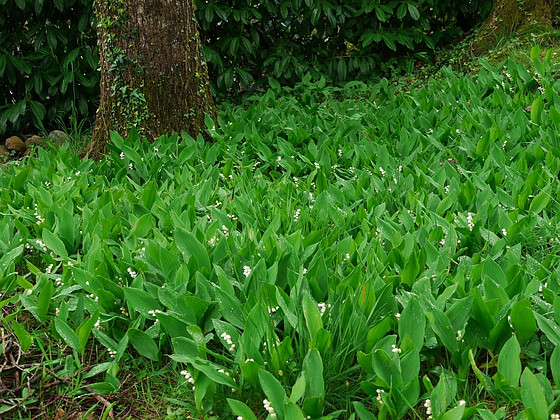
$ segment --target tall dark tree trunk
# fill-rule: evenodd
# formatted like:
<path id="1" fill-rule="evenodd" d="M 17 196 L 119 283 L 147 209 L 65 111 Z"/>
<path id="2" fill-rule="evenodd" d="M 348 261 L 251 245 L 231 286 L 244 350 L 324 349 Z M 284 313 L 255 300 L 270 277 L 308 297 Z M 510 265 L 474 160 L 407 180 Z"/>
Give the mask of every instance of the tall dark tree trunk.
<path id="1" fill-rule="evenodd" d="M 152 140 L 165 133 L 185 131 L 194 137 L 202 131 L 206 113 L 215 118 L 215 110 L 209 87 L 207 68 L 202 53 L 195 15 L 193 0 L 99 0 L 95 2 L 98 21 L 98 36 L 100 51 L 101 83 L 101 96 L 92 140 L 85 152 L 96 158 L 106 150 L 106 145 L 111 130 L 125 136 L 132 127 L 136 127 L 140 134 Z"/>
<path id="2" fill-rule="evenodd" d="M 482 25 L 478 31 L 478 35 L 472 44 L 472 52 L 476 54 L 480 54 L 494 47 L 499 40 L 505 36 L 509 36 L 516 33 L 522 33 L 536 27 L 552 27 L 553 23 L 556 23 L 555 16 L 560 10 L 560 0 L 494 0 L 493 11 Z"/>

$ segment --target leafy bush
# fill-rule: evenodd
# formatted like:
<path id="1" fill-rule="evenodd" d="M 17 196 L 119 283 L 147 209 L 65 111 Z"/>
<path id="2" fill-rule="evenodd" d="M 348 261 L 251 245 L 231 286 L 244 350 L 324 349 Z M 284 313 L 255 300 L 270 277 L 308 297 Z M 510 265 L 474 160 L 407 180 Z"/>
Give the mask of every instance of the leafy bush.
<path id="1" fill-rule="evenodd" d="M 547 418 L 560 401 L 559 260 L 560 83 L 550 53 L 542 62 L 535 48 L 531 71 L 512 61 L 499 68 L 483 63 L 483 70 L 474 78 L 458 78 L 448 70 L 445 78 L 410 92 L 384 81 L 371 87 L 354 81 L 337 90 L 306 78 L 293 89 L 280 87 L 276 81 L 264 95 L 254 96 L 246 108 L 227 106 L 221 116 L 221 128 L 209 127 L 214 143 L 185 136 L 162 137 L 153 144 L 142 143 L 134 131 L 127 140 L 114 135 L 110 155 L 102 161 L 79 160 L 65 149 L 44 151 L 0 173 L 2 225 L 0 229 L 0 307 L 10 309 L 1 321 L 17 336 L 25 352 L 51 334 L 72 350 L 57 362 L 71 375 L 87 350 L 96 348 L 100 363 L 83 376 L 87 386 L 101 393 L 118 390 L 120 368 L 138 355 L 156 362 L 170 356 L 184 377 L 178 380 L 193 411 L 254 419 L 274 413 L 286 419 L 351 417 L 362 419 L 410 416 L 455 418 L 470 417 L 495 418 L 486 409 L 508 404 L 524 408 L 527 418 Z"/>
<path id="2" fill-rule="evenodd" d="M 90 0 L 0 0 L 0 95 L 0 134 L 7 132 L 28 132 L 36 128 L 51 128 L 64 125 L 72 113 L 77 120 L 95 116 L 99 90 L 98 55 L 96 44 L 96 25 Z"/>
<path id="3" fill-rule="evenodd" d="M 476 22 L 487 13 L 491 0 L 479 0 L 466 2 L 455 0 L 442 1 L 428 0 L 374 2 L 362 0 L 332 2 L 328 0 L 252 1 L 233 2 L 226 0 L 205 1 L 196 0 L 199 25 L 212 80 L 218 93 L 233 92 L 265 82 L 270 75 L 284 84 L 292 85 L 308 73 L 318 80 L 322 75 L 333 81 L 368 80 L 391 71 L 411 68 L 415 59 L 423 58 L 436 46 L 450 40 L 464 22 Z M 93 120 L 99 93 L 98 52 L 96 45 L 96 26 L 91 0 L 0 0 L 0 24 L 3 28 L 0 34 L 0 135 L 7 132 L 18 133 L 44 127 L 50 128 L 67 122 L 71 113 L 75 120 L 86 118 Z"/>
<path id="4" fill-rule="evenodd" d="M 206 55 L 212 76 L 219 90 L 245 88 L 254 82 L 261 83 L 270 75 L 284 84 L 293 84 L 308 73 L 317 78 L 323 75 L 334 81 L 367 80 L 388 72 L 412 68 L 415 59 L 426 58 L 426 53 L 452 39 L 466 21 L 473 25 L 488 14 L 492 2 L 483 0 L 468 2 L 454 0 L 446 1 L 424 0 L 404 1 L 396 0 L 375 2 L 362 0 L 342 1 L 318 0 L 259 1 L 237 1 L 234 6 L 228 0 L 196 1 L 199 22 Z"/>

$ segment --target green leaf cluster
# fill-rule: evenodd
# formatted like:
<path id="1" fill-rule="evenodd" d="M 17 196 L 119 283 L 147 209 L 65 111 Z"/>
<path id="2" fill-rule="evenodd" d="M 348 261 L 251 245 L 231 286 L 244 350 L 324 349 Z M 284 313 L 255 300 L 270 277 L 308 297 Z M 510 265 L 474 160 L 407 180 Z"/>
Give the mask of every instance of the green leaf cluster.
<path id="1" fill-rule="evenodd" d="M 197 18 L 206 59 L 215 91 L 224 94 L 262 87 L 270 76 L 284 84 L 293 85 L 308 74 L 318 81 L 322 76 L 332 81 L 371 80 L 389 73 L 412 69 L 414 60 L 423 59 L 437 46 L 444 44 L 449 37 L 466 29 L 485 17 L 492 2 L 488 0 L 463 1 L 407 0 L 373 2 L 362 0 L 343 1 L 317 0 L 259 1 L 209 1 L 196 0 Z M 0 134 L 29 132 L 34 128 L 43 131 L 81 121 L 90 123 L 94 120 L 99 94 L 99 52 L 97 46 L 96 20 L 92 0 L 0 0 L 0 27 L 5 28 L 0 35 Z"/>
<path id="2" fill-rule="evenodd" d="M 502 418 L 487 409 L 502 405 L 519 408 L 521 418 L 547 418 L 558 404 L 560 346 L 559 205 L 560 139 L 558 66 L 549 57 L 543 73 L 526 80 L 527 70 L 511 60 L 495 66 L 483 62 L 483 71 L 469 79 L 447 71 L 444 78 L 412 91 L 384 80 L 371 87 L 356 81 L 334 89 L 308 78 L 292 89 L 274 84 L 265 94 L 252 96 L 244 106 L 224 105 L 219 120 L 207 130 L 213 141 L 182 135 L 163 136 L 150 145 L 133 130 L 127 139 L 113 133 L 108 156 L 99 162 L 78 159 L 65 146 L 51 151 L 42 149 L 18 165 L 10 163 L 0 174 L 0 306 L 13 308 L 1 320 L 18 338 L 23 349 L 32 349 L 48 334 L 68 346 L 79 359 L 88 346 L 98 346 L 101 362 L 94 372 L 106 376 L 96 387 L 107 392 L 118 389 L 118 371 L 138 357 L 157 363 L 171 359 L 175 369 L 184 371 L 177 385 L 187 390 L 200 414 L 222 409 L 222 415 L 263 418 L 274 412 L 278 418 L 405 418 L 413 413 L 436 418 Z M 541 99 L 543 105 L 538 118 L 525 108 Z"/>
<path id="3" fill-rule="evenodd" d="M 7 133 L 21 133 L 33 126 L 43 131 L 57 127 L 62 123 L 67 124 L 71 115 L 81 120 L 95 114 L 99 92 L 99 58 L 96 40 L 96 23 L 93 12 L 93 2 L 86 0 L 1 0 L 0 5 L 0 76 L 0 135 Z"/>
<path id="4" fill-rule="evenodd" d="M 290 0 L 279 2 L 272 0 L 254 2 L 245 0 L 232 3 L 226 0 L 208 2 L 196 0 L 197 16 L 211 76 L 219 91 L 246 89 L 255 83 L 262 84 L 269 77 L 273 77 L 282 83 L 292 85 L 308 73 L 318 80 L 322 75 L 333 81 L 369 80 L 380 74 L 411 69 L 415 60 L 423 58 L 438 45 L 443 45 L 450 35 L 460 32 L 486 16 L 492 3 L 482 0 L 468 2 L 452 0 L 448 1 L 387 0 L 374 2 L 361 0 L 342 1 L 318 0 Z"/>

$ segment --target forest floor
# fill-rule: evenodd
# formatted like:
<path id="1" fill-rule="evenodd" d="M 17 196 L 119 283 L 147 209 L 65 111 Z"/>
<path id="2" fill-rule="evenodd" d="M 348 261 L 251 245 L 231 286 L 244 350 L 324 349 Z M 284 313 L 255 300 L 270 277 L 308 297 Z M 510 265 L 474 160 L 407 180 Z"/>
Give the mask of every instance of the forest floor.
<path id="1" fill-rule="evenodd" d="M 115 135 L 108 157 L 100 162 L 81 160 L 69 145 L 37 152 L 2 171 L 0 211 L 6 222 L 1 228 L 0 303 L 3 318 L 0 387 L 0 418 L 28 419 L 129 418 L 147 419 L 228 418 L 327 418 L 483 418 L 549 418 L 558 411 L 560 371 L 560 284 L 559 257 L 560 90 L 559 73 L 560 33 L 550 31 L 502 41 L 484 60 L 468 55 L 468 40 L 440 54 L 434 64 L 417 66 L 416 74 L 372 85 L 355 82 L 338 88 L 307 80 L 292 89 L 273 88 L 238 105 L 223 104 L 220 115 L 221 126 L 208 129 L 214 143 L 170 135 L 148 145 L 132 133 L 127 141 Z"/>

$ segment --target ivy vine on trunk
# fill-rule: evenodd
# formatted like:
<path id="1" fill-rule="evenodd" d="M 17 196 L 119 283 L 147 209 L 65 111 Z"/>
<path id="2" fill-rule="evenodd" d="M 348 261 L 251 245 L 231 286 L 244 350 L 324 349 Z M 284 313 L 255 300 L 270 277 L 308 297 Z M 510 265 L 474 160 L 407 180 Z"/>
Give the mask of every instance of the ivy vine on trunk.
<path id="1" fill-rule="evenodd" d="M 115 131 L 124 137 L 133 126 L 144 136 L 151 140 L 163 134 L 184 131 L 195 137 L 203 129 L 206 114 L 215 119 L 215 109 L 209 86 L 207 67 L 203 57 L 195 15 L 193 0 L 98 0 L 95 7 L 98 20 L 98 33 L 101 75 L 100 88 L 100 103 L 96 117 L 96 122 L 91 142 L 86 149 L 88 156 L 97 157 L 105 151 L 110 131 Z"/>

